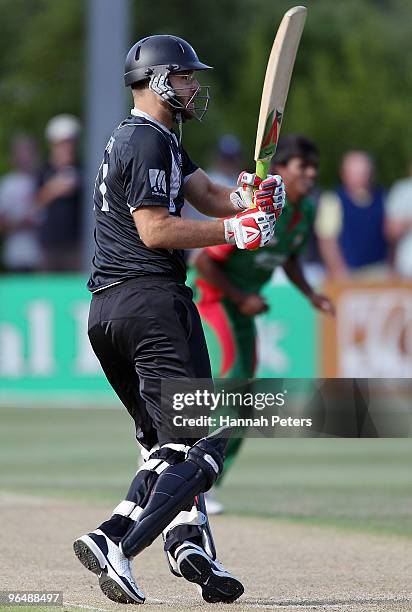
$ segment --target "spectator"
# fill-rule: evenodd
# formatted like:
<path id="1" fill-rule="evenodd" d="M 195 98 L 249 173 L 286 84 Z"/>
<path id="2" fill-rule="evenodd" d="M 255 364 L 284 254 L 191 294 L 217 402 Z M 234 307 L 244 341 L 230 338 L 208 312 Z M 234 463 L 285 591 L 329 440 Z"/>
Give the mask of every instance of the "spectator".
<path id="1" fill-rule="evenodd" d="M 4 235 L 3 246 L 3 264 L 7 271 L 15 273 L 20 272 L 32 272 L 40 266 L 41 254 L 34 218 L 34 200 L 36 185 L 35 174 L 37 157 L 35 144 L 33 140 L 26 136 L 18 136 L 13 139 L 11 147 L 13 170 L 0 180 L 0 234 Z"/>
<path id="2" fill-rule="evenodd" d="M 42 217 L 40 231 L 40 238 L 44 254 L 43 271 L 80 271 L 81 207 L 82 200 L 81 185 L 81 169 L 77 160 L 76 151 L 77 140 L 80 132 L 80 123 L 76 117 L 69 115 L 58 115 L 50 120 L 46 128 L 46 136 L 50 149 L 48 162 L 43 170 L 39 179 L 39 189 L 37 195 L 37 203 L 42 212 Z"/>
<path id="3" fill-rule="evenodd" d="M 242 153 L 240 143 L 236 136 L 228 134 L 221 137 L 218 143 L 216 157 L 212 166 L 207 173 L 211 180 L 227 187 L 232 187 L 236 185 L 240 169 L 242 166 Z"/>
<path id="4" fill-rule="evenodd" d="M 409 177 L 396 182 L 391 189 L 388 195 L 386 206 L 386 222 L 385 226 L 387 238 L 394 248 L 394 267 L 396 272 L 400 275 L 408 278 L 412 278 L 412 160 L 409 169 Z"/>
<path id="5" fill-rule="evenodd" d="M 374 269 L 382 269 L 386 259 L 387 249 L 384 233 L 384 195 L 381 189 L 373 185 L 373 164 L 369 155 L 362 151 L 351 151 L 343 156 L 340 173 L 342 184 L 333 192 L 326 192 L 321 196 L 315 224 L 315 229 L 319 242 L 319 249 L 331 279 L 347 280 L 354 272 L 369 272 Z"/>

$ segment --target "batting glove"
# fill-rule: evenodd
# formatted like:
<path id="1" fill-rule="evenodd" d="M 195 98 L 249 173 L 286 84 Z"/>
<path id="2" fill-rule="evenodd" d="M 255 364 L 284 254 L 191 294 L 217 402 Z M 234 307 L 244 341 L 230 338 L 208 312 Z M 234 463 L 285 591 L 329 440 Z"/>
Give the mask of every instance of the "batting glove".
<path id="1" fill-rule="evenodd" d="M 253 198 L 253 202 L 257 208 L 269 214 L 274 214 L 276 221 L 281 214 L 285 205 L 285 188 L 281 176 L 277 175 L 268 175 L 267 178 L 262 181 L 254 193 Z"/>
<path id="2" fill-rule="evenodd" d="M 237 248 L 242 249 L 254 250 L 260 247 L 266 246 L 273 236 L 275 227 L 275 216 L 272 214 L 267 214 L 261 210 L 257 209 L 250 209 L 239 213 L 233 217 L 228 218 L 224 220 L 225 238 L 226 242 L 230 244 L 236 244 Z"/>
<path id="3" fill-rule="evenodd" d="M 253 207 L 253 194 L 255 189 L 259 187 L 261 179 L 255 175 L 244 171 L 239 174 L 237 182 L 237 189 L 230 194 L 230 200 L 235 208 L 241 211 Z"/>
<path id="4" fill-rule="evenodd" d="M 230 194 L 230 199 L 235 208 L 242 210 L 255 207 L 262 209 L 266 213 L 275 215 L 276 219 L 279 217 L 285 204 L 285 190 L 282 178 L 278 175 L 268 175 L 263 181 L 253 173 L 241 172 L 237 182 L 238 188 Z"/>

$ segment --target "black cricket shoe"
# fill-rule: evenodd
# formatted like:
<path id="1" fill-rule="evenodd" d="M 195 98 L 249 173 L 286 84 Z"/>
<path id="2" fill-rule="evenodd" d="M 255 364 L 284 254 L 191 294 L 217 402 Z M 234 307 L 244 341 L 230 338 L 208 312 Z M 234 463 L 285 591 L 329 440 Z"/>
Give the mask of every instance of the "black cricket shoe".
<path id="1" fill-rule="evenodd" d="M 131 570 L 130 561 L 123 553 L 120 547 L 114 543 L 99 529 L 95 531 L 81 537 L 75 541 L 73 545 L 74 551 L 80 562 L 89 570 L 99 576 L 99 584 L 102 591 L 109 599 L 118 603 L 129 604 L 143 604 L 146 598 L 135 582 Z"/>
<path id="2" fill-rule="evenodd" d="M 204 600 L 209 603 L 232 603 L 243 594 L 244 588 L 241 582 L 224 569 L 222 565 L 217 561 L 208 556 L 203 549 L 190 541 L 186 541 L 175 550 L 174 556 L 178 572 L 181 576 L 190 582 L 195 583 L 201 593 Z"/>

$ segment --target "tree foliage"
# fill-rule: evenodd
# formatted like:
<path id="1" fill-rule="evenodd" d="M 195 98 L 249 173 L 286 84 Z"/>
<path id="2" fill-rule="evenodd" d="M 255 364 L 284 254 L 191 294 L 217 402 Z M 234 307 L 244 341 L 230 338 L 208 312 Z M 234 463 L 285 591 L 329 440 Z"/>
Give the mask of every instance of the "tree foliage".
<path id="1" fill-rule="evenodd" d="M 386 185 L 403 174 L 412 155 L 412 61 L 410 30 L 412 7 L 410 0 L 347 0 L 340 2 L 325 0 L 308 0 L 309 15 L 298 57 L 285 114 L 283 131 L 301 131 L 316 141 L 321 151 L 322 183 L 329 186 L 336 181 L 339 158 L 345 150 L 356 147 L 370 151 L 376 161 L 379 181 Z M 171 32 L 188 39 L 195 47 L 201 59 L 215 66 L 215 71 L 202 76 L 202 80 L 213 86 L 213 100 L 204 125 L 184 125 L 184 141 L 195 160 L 206 164 L 211 149 L 221 132 L 234 132 L 240 137 L 251 163 L 262 86 L 267 59 L 276 29 L 282 15 L 293 3 L 282 0 L 270 3 L 265 0 L 190 0 L 156 0 L 137 0 L 133 7 L 131 34 L 133 40 L 148 34 Z M 8 140 L 12 132 L 24 129 L 41 138 L 46 120 L 59 111 L 82 113 L 85 85 L 85 0 L 0 0 L 2 15 L 0 30 L 0 169 L 6 166 Z"/>
<path id="2" fill-rule="evenodd" d="M 336 181 L 339 159 L 343 152 L 351 148 L 359 148 L 369 150 L 377 162 L 378 180 L 385 184 L 404 174 L 408 160 L 412 158 L 412 127 L 408 118 L 412 116 L 412 61 L 409 25 L 412 14 L 412 6 L 402 2 L 387 0 L 381 8 L 371 1 L 346 0 L 342 3 L 332 3 L 327 0 L 318 0 L 309 9 L 308 19 L 298 56 L 285 113 L 283 131 L 300 131 L 315 140 L 321 151 L 321 178 L 323 183 L 329 185 Z M 236 130 L 243 134 L 247 149 L 252 151 L 255 134 L 255 119 L 259 108 L 260 88 L 251 86 L 251 82 L 262 83 L 266 60 L 273 36 L 273 20 L 268 3 L 262 2 L 256 12 L 257 16 L 244 43 L 245 62 L 238 69 L 236 96 L 231 99 L 227 115 L 228 121 L 232 118 Z M 285 6 L 277 14 L 278 20 Z"/>
<path id="3" fill-rule="evenodd" d="M 66 112 L 81 115 L 83 107 L 85 30 L 84 10 L 85 2 L 81 0 L 1 0 L 2 18 L 0 28 L 0 169 L 7 165 L 9 139 L 13 133 L 24 131 L 32 134 L 42 142 L 45 124 L 50 117 L 57 113 Z"/>

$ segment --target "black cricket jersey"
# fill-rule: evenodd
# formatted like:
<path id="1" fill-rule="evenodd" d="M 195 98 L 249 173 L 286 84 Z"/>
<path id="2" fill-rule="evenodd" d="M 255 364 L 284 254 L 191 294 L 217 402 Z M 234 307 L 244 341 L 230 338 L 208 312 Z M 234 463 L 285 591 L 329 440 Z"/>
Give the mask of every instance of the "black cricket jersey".
<path id="1" fill-rule="evenodd" d="M 114 130 L 104 152 L 104 157 L 95 182 L 94 194 L 95 230 L 94 234 L 95 246 L 91 275 L 87 286 L 92 293 L 131 278 L 157 275 L 185 282 L 186 268 L 182 250 L 148 249 L 140 238 L 131 213 L 140 206 L 165 206 L 171 215 L 179 216 L 184 203 L 184 182 L 198 169 L 179 144 L 176 135 L 147 114 L 133 108 L 130 116 Z"/>

